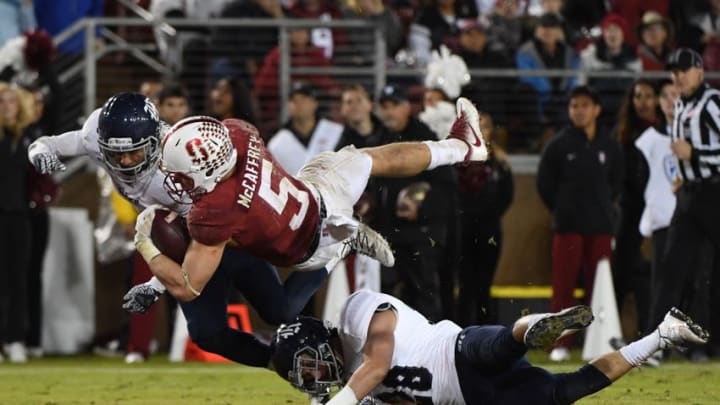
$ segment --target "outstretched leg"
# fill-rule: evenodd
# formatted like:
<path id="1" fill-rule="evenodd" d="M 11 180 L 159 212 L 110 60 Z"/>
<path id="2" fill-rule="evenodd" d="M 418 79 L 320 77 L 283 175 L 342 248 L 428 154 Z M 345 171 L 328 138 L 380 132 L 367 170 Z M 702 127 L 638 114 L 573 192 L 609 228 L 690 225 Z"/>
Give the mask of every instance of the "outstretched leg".
<path id="1" fill-rule="evenodd" d="M 373 162 L 371 176 L 393 177 L 409 177 L 440 166 L 466 162 L 482 162 L 488 159 L 488 149 L 479 127 L 479 113 L 473 104 L 464 97 L 457 100 L 457 111 L 458 117 L 454 123 L 447 139 L 439 141 L 428 141 L 420 143 L 407 142 L 403 143 L 394 143 L 376 147 L 360 149 L 372 157 Z"/>
<path id="2" fill-rule="evenodd" d="M 657 350 L 680 346 L 688 343 L 701 344 L 705 343 L 709 338 L 708 332 L 694 322 L 686 315 L 674 308 L 666 314 L 664 319 L 657 329 L 645 337 L 626 346 L 617 351 L 606 354 L 592 361 L 576 372 L 558 375 L 555 391 L 555 399 L 557 404 L 569 404 L 594 393 L 606 387 L 624 375 L 633 368 L 639 366 Z"/>
<path id="3" fill-rule="evenodd" d="M 588 306 L 576 306 L 556 313 L 534 314 L 522 317 L 516 321 L 512 328 L 507 328 L 500 326 L 473 326 L 462 331 L 458 339 L 458 347 L 464 357 L 476 366 L 481 368 L 496 369 L 510 366 L 524 355 L 528 348 L 534 348 L 547 347 L 560 337 L 587 327 L 593 320 L 592 312 Z"/>
<path id="4" fill-rule="evenodd" d="M 589 307 L 581 305 L 568 308 L 559 312 L 542 314 L 534 314 L 523 317 L 516 321 L 512 332 L 518 341 L 523 342 L 528 348 L 545 348 L 551 345 L 560 338 L 571 334 L 585 328 L 591 324 L 594 318 L 592 311 Z"/>

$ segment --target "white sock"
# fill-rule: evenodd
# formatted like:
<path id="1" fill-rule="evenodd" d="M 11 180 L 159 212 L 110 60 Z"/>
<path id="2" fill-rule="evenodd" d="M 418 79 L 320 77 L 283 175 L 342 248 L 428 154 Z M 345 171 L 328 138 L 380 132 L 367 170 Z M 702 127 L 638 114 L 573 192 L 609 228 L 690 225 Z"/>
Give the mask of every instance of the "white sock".
<path id="1" fill-rule="evenodd" d="M 434 141 L 423 141 L 430 151 L 431 156 L 431 160 L 426 170 L 431 170 L 437 167 L 463 162 L 468 151 L 468 145 L 464 142 L 458 139 L 444 139 L 446 140 Z"/>
<path id="2" fill-rule="evenodd" d="M 640 365 L 660 348 L 660 339 L 659 332 L 656 330 L 639 340 L 631 343 L 621 348 L 619 352 L 628 363 L 635 367 Z"/>

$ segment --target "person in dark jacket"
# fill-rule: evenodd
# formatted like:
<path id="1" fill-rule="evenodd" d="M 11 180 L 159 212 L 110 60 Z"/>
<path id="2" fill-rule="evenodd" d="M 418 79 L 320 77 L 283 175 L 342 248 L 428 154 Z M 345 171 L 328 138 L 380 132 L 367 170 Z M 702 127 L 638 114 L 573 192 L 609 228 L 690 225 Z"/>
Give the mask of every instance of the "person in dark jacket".
<path id="1" fill-rule="evenodd" d="M 493 153 L 484 165 L 457 166 L 459 187 L 460 217 L 462 226 L 461 248 L 458 283 L 460 292 L 458 297 L 459 321 L 464 326 L 476 324 L 491 324 L 496 321 L 490 307 L 490 288 L 494 278 L 502 247 L 502 217 L 509 207 L 513 199 L 514 187 L 512 172 L 507 159 L 507 155 L 501 147 L 493 144 Z M 481 130 L 487 142 L 493 142 L 493 134 L 494 126 L 492 117 L 486 113 L 481 113 Z"/>
<path id="2" fill-rule="evenodd" d="M 397 273 L 398 284 L 394 286 L 390 271 L 383 271 L 383 290 L 388 291 L 395 288 L 402 288 L 400 294 L 407 303 L 432 320 L 440 320 L 443 316 L 443 309 L 441 304 L 438 273 L 441 269 L 445 254 L 447 235 L 447 213 L 457 209 L 446 197 L 456 189 L 457 185 L 452 168 L 447 167 L 433 170 L 411 178 L 375 178 L 366 189 L 366 197 L 359 202 L 365 207 L 356 206 L 356 212 L 367 222 L 372 224 L 387 238 L 395 252 L 396 261 L 393 271 Z M 406 141 L 419 141 L 434 140 L 438 137 L 424 124 L 411 114 L 410 104 L 404 91 L 399 86 L 386 86 L 379 99 L 379 120 L 368 113 L 354 117 L 346 112 L 346 126 L 350 128 L 342 136 L 338 148 L 350 144 L 363 147 Z M 354 92 L 368 94 L 358 86 L 354 86 Z"/>
<path id="3" fill-rule="evenodd" d="M 211 47 L 214 57 L 213 66 L 214 74 L 221 76 L 234 76 L 249 88 L 253 87 L 253 80 L 264 58 L 278 42 L 278 30 L 273 27 L 258 27 L 227 26 L 215 28 L 211 40 Z M 278 0 L 261 0 L 239 1 L 235 0 L 228 3 L 223 9 L 220 15 L 221 18 L 249 18 L 261 20 L 281 19 L 286 14 Z M 241 48 L 242 52 L 238 52 Z"/>
<path id="4" fill-rule="evenodd" d="M 646 331 L 647 317 L 643 315 L 649 313 L 650 289 L 650 265 L 641 253 L 642 237 L 638 228 L 645 205 L 644 200 L 645 189 L 649 176 L 649 167 L 644 157 L 635 144 L 636 140 L 647 128 L 658 124 L 659 118 L 658 100 L 655 83 L 646 79 L 638 79 L 628 90 L 618 116 L 618 125 L 613 134 L 623 150 L 623 159 L 625 171 L 620 201 L 621 215 L 617 230 L 613 261 L 613 278 L 617 302 L 620 310 L 626 297 L 631 292 L 634 296 L 638 317 L 640 332 Z"/>
<path id="5" fill-rule="evenodd" d="M 30 169 L 27 153 L 29 141 L 26 137 L 28 128 L 35 118 L 31 102 L 25 92 L 3 83 L 0 86 L 0 174 L 0 186 L 5 193 L 0 201 L 0 275 L 0 342 L 4 347 L 5 352 L 11 363 L 23 363 L 27 361 L 27 356 L 25 344 L 27 329 L 27 273 L 29 268 L 32 236 L 27 183 Z"/>
<path id="6" fill-rule="evenodd" d="M 588 86 L 579 86 L 572 90 L 568 110 L 571 126 L 564 129 L 548 143 L 542 154 L 537 177 L 538 192 L 553 218 L 552 279 L 553 294 L 551 301 L 551 310 L 556 311 L 575 305 L 573 291 L 581 270 L 586 299 L 591 297 L 597 263 L 603 258 L 611 258 L 611 243 L 616 216 L 616 201 L 622 185 L 623 168 L 622 153 L 619 144 L 596 125 L 601 109 L 597 94 Z M 564 361 L 570 358 L 569 348 L 571 341 L 566 339 L 561 341 L 551 354 L 551 360 Z"/>

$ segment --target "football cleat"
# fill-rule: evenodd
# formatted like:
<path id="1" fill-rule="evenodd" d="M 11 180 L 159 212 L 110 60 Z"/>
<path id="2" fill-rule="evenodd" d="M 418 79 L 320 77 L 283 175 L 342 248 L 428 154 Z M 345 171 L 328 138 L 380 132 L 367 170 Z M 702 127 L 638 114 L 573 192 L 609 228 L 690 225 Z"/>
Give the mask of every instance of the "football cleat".
<path id="1" fill-rule="evenodd" d="M 465 156 L 465 162 L 485 162 L 488 158 L 488 148 L 484 138 L 480 129 L 480 119 L 478 111 L 471 101 L 461 96 L 456 103 L 457 117 L 453 124 L 448 137 L 458 139 L 464 142 L 468 147 L 468 151 Z"/>
<path id="2" fill-rule="evenodd" d="M 549 346 L 559 339 L 563 337 L 585 328 L 591 324 L 594 319 L 591 308 L 587 306 L 581 305 L 568 308 L 559 312 L 536 315 L 530 322 L 524 336 L 524 343 L 529 348 L 544 348 Z"/>
<path id="3" fill-rule="evenodd" d="M 331 271 L 339 261 L 343 259 L 353 251 L 378 260 L 384 267 L 393 267 L 395 260 L 394 255 L 388 243 L 383 236 L 365 224 L 359 223 L 358 229 L 353 236 L 345 240 L 340 250 L 326 267 Z"/>
<path id="4" fill-rule="evenodd" d="M 660 349 L 667 349 L 675 347 L 682 347 L 688 344 L 703 344 L 707 342 L 710 336 L 709 332 L 696 323 L 688 316 L 673 306 L 665 316 L 657 329 L 660 339 Z"/>

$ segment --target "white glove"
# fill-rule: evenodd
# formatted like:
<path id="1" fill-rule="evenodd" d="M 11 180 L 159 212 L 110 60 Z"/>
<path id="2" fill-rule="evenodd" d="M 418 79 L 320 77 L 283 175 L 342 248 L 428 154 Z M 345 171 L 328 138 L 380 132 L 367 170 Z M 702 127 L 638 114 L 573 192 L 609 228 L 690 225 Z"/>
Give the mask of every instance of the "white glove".
<path id="1" fill-rule="evenodd" d="M 62 171 L 66 170 L 66 166 L 61 162 L 56 154 L 51 151 L 46 145 L 39 141 L 35 141 L 28 147 L 28 158 L 32 165 L 42 174 L 49 174 L 58 170 Z"/>
<path id="2" fill-rule="evenodd" d="M 151 232 L 156 210 L 166 208 L 156 204 L 145 208 L 138 216 L 136 220 L 134 242 L 136 249 L 148 264 L 152 259 L 161 254 L 160 250 L 153 244 L 151 237 Z"/>

